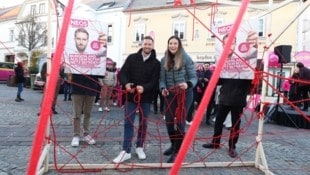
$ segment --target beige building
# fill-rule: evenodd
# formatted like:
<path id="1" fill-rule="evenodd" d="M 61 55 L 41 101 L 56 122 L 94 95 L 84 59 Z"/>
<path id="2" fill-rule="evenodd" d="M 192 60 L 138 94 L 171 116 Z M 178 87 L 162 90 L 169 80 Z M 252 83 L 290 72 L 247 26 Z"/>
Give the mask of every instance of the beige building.
<path id="1" fill-rule="evenodd" d="M 126 43 L 124 57 L 132 52 L 136 52 L 140 47 L 141 39 L 146 35 L 154 35 L 155 39 L 155 47 L 160 59 L 163 55 L 167 46 L 167 39 L 176 32 L 181 37 L 186 51 L 191 55 L 193 60 L 197 62 L 214 62 L 215 50 L 215 43 L 217 39 L 211 36 L 213 35 L 209 30 L 213 31 L 217 25 L 229 24 L 234 22 L 241 4 L 237 2 L 225 3 L 215 5 L 203 0 L 197 0 L 196 4 L 174 7 L 173 1 L 167 0 L 148 1 L 142 0 L 134 0 L 127 10 L 124 11 L 127 20 L 126 37 Z M 279 45 L 292 45 L 292 55 L 298 51 L 299 44 L 298 35 L 299 28 L 298 27 L 299 19 L 295 20 L 287 29 L 285 29 L 288 24 L 296 15 L 298 11 L 303 5 L 298 1 L 294 1 L 272 12 L 268 13 L 268 9 L 276 7 L 284 3 L 281 1 L 274 1 L 273 5 L 269 6 L 267 1 L 251 1 L 244 19 L 255 18 L 258 20 L 259 44 L 259 58 L 261 58 L 269 51 L 273 51 L 273 47 Z M 265 50 L 265 46 L 271 43 L 273 43 L 268 50 Z"/>
<path id="2" fill-rule="evenodd" d="M 215 47 L 217 42 L 219 42 L 219 38 L 213 36 L 217 26 L 228 24 L 233 24 L 238 14 L 241 3 L 240 1 L 216 1 L 220 3 L 215 5 L 213 0 L 196 0 L 196 4 L 190 4 L 190 1 L 183 1 L 183 6 L 174 6 L 173 1 L 167 0 L 148 1 L 144 0 L 133 0 L 129 7 L 124 12 L 127 24 L 126 33 L 124 59 L 131 53 L 137 51 L 141 46 L 141 39 L 147 35 L 152 35 L 155 39 L 155 48 L 157 52 L 158 60 L 162 58 L 167 47 L 167 41 L 170 36 L 177 34 L 182 40 L 183 45 L 185 49 L 195 62 L 215 62 L 217 57 Z M 280 68 L 269 68 L 268 72 L 274 75 L 281 75 L 285 77 L 290 77 L 293 70 L 295 61 L 294 56 L 298 51 L 304 51 L 307 40 L 305 32 L 305 26 L 302 24 L 307 22 L 307 14 L 309 9 L 302 13 L 299 12 L 305 7 L 305 2 L 290 0 L 282 1 L 276 0 L 272 1 L 262 0 L 253 0 L 249 5 L 243 20 L 256 19 L 257 25 L 252 29 L 257 31 L 259 36 L 258 45 L 258 59 L 268 59 L 269 53 L 274 51 L 274 47 L 281 45 L 292 45 L 291 58 L 291 63 L 283 64 L 282 74 Z M 268 77 L 269 83 L 276 87 L 280 83 L 278 78 L 274 77 Z M 271 87 L 267 87 L 267 95 L 270 96 L 275 93 Z M 238 30 L 246 30 L 241 27 Z"/>

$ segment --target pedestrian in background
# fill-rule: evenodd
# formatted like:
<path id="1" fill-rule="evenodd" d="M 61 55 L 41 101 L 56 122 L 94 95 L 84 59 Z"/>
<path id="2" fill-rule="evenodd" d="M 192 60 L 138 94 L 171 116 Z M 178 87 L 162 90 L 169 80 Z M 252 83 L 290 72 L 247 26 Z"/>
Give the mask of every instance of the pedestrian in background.
<path id="1" fill-rule="evenodd" d="M 165 99 L 165 103 L 166 111 L 165 116 L 166 126 L 170 141 L 171 145 L 164 153 L 164 155 L 170 155 L 167 161 L 169 163 L 173 163 L 178 153 L 184 138 L 185 134 L 185 122 L 188 110 L 193 101 L 193 89 L 197 83 L 197 78 L 194 63 L 189 55 L 187 54 L 182 46 L 181 40 L 176 36 L 172 36 L 168 39 L 168 43 L 167 49 L 164 56 L 161 61 L 160 80 L 160 86 L 161 92 Z"/>
<path id="2" fill-rule="evenodd" d="M 58 114 L 58 112 L 56 110 L 57 97 L 58 97 L 60 87 L 62 80 L 61 76 L 62 77 L 63 76 L 61 70 L 60 70 L 58 78 L 56 83 L 57 83 L 56 85 L 55 92 L 52 104 L 52 110 L 53 114 Z M 43 63 L 40 74 L 41 75 L 41 79 L 45 82 L 44 85 L 43 93 L 45 94 L 47 92 L 45 91 L 47 84 L 47 62 L 46 62 L 44 63 Z M 53 53 L 51 56 L 51 60 L 53 57 Z M 43 97 L 44 97 L 43 95 L 42 99 L 43 101 Z M 62 65 L 61 65 L 62 67 L 64 66 Z M 38 115 L 40 114 L 39 112 Z M 40 106 L 42 106 L 41 104 Z"/>
<path id="3" fill-rule="evenodd" d="M 296 66 L 296 70 L 298 73 L 299 77 L 302 82 L 299 82 L 299 86 L 298 89 L 300 90 L 302 99 L 303 101 L 303 106 L 302 110 L 304 111 L 308 111 L 309 98 L 310 84 L 310 69 L 306 67 L 305 67 L 303 63 L 299 62 Z"/>
<path id="4" fill-rule="evenodd" d="M 99 78 L 99 83 L 101 87 L 100 106 L 98 109 L 98 111 L 103 111 L 103 106 L 105 111 L 109 112 L 110 110 L 109 105 L 110 107 L 110 103 L 112 96 L 113 90 L 116 85 L 117 81 L 116 69 L 113 67 L 114 63 L 111 59 L 107 59 L 106 66 L 105 76 L 103 78 Z"/>
<path id="5" fill-rule="evenodd" d="M 290 88 L 290 85 L 289 80 L 284 80 L 282 84 L 281 88 L 283 92 L 284 97 L 288 97 L 288 93 Z"/>
<path id="6" fill-rule="evenodd" d="M 135 152 L 140 160 L 147 159 L 143 149 L 144 144 L 146 135 L 147 125 L 147 120 L 150 113 L 150 108 L 152 104 L 153 98 L 153 94 L 158 84 L 159 79 L 160 63 L 156 57 L 156 53 L 154 49 L 154 42 L 153 37 L 147 36 L 143 38 L 142 48 L 136 53 L 130 54 L 127 58 L 125 62 L 120 71 L 119 76 L 121 83 L 125 89 L 126 93 L 126 98 L 124 116 L 125 123 L 124 126 L 124 138 L 123 143 L 122 150 L 117 157 L 113 159 L 113 163 L 120 163 L 131 158 L 131 152 L 132 142 L 134 134 L 134 127 L 136 111 L 139 110 L 139 125 L 136 143 L 136 148 Z"/>
<path id="7" fill-rule="evenodd" d="M 63 80 L 63 85 L 64 97 L 64 101 L 72 101 L 71 97 L 72 93 L 71 79 L 71 75 L 68 73 L 64 73 L 64 69 L 62 67 L 62 74 L 61 74 L 63 77 L 62 76 Z"/>
<path id="8" fill-rule="evenodd" d="M 16 66 L 14 70 L 15 72 L 15 81 L 17 85 L 17 95 L 15 101 L 18 102 L 25 101 L 23 100 L 25 99 L 21 98 L 21 94 L 23 90 L 24 82 L 25 84 L 26 78 L 24 76 L 24 71 L 23 64 L 22 62 L 18 62 L 17 64 L 17 68 Z"/>
<path id="9" fill-rule="evenodd" d="M 298 88 L 299 88 L 299 82 L 296 81 L 299 81 L 299 75 L 297 71 L 296 70 L 295 68 L 293 75 L 292 73 L 291 80 L 289 81 L 290 85 L 289 96 L 289 101 L 290 101 L 295 105 L 299 107 L 300 107 L 301 103 L 296 101 L 302 100 L 301 99 L 301 94 Z M 288 108 L 294 110 L 293 106 Z"/>

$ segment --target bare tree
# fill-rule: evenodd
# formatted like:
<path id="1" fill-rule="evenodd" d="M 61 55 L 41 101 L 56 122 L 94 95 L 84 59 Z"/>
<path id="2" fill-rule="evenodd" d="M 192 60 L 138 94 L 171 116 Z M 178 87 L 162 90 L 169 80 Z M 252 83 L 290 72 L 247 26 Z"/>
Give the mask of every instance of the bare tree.
<path id="1" fill-rule="evenodd" d="M 22 20 L 16 23 L 16 25 L 18 29 L 18 35 L 17 40 L 19 45 L 26 48 L 28 51 L 32 51 L 34 49 L 38 49 L 43 46 L 47 46 L 47 27 L 45 23 L 39 22 L 38 18 L 34 15 L 30 15 L 28 16 Z"/>

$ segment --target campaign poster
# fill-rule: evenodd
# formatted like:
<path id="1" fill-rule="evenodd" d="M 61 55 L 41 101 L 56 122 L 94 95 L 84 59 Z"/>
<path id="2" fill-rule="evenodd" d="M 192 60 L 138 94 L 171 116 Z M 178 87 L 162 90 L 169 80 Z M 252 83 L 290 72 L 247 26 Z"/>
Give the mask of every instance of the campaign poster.
<path id="1" fill-rule="evenodd" d="M 221 78 L 236 79 L 254 79 L 254 70 L 256 66 L 257 62 L 257 39 L 258 35 L 257 31 L 258 27 L 258 19 L 252 19 L 250 20 L 246 20 L 241 23 L 236 35 L 235 40 L 232 47 L 233 53 L 228 57 L 225 63 L 220 75 Z M 218 62 L 220 57 L 223 50 L 223 37 L 228 35 L 232 28 L 233 24 L 227 24 L 216 27 L 216 34 L 221 40 L 217 39 L 215 47 L 216 58 L 216 62 Z"/>
<path id="2" fill-rule="evenodd" d="M 80 74 L 94 75 L 98 75 L 102 76 L 105 75 L 106 68 L 107 48 L 107 33 L 108 25 L 101 22 L 97 19 L 95 11 L 89 7 L 84 5 L 78 5 L 74 7 L 74 8 L 69 24 L 68 35 L 67 33 L 66 44 L 64 53 L 65 69 L 65 73 Z"/>

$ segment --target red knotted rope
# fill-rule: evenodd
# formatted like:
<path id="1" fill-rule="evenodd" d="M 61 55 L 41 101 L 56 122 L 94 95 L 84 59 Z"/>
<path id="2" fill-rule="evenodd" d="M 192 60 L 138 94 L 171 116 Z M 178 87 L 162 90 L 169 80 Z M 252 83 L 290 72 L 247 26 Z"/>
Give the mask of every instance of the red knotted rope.
<path id="1" fill-rule="evenodd" d="M 237 17 L 231 31 L 227 41 L 227 43 L 224 47 L 224 49 L 218 63 L 217 70 L 216 68 L 202 99 L 201 103 L 198 108 L 191 126 L 186 134 L 180 150 L 178 154 L 174 164 L 172 168 L 171 167 L 170 175 L 174 175 L 178 174 L 181 165 L 189 148 L 194 137 L 195 136 L 201 122 L 205 108 L 207 107 L 211 97 L 210 93 L 211 94 L 212 94 L 219 78 L 220 73 L 226 61 L 229 52 L 233 41 L 236 35 L 238 29 L 241 23 L 243 16 L 246 11 L 249 0 L 243 0 Z"/>
<path id="2" fill-rule="evenodd" d="M 185 102 L 186 98 L 185 94 L 186 94 L 185 90 L 179 89 L 181 88 L 177 88 L 171 91 L 174 93 L 175 93 L 177 104 L 175 111 L 176 122 L 180 124 L 185 116 L 186 109 L 185 108 Z"/>

